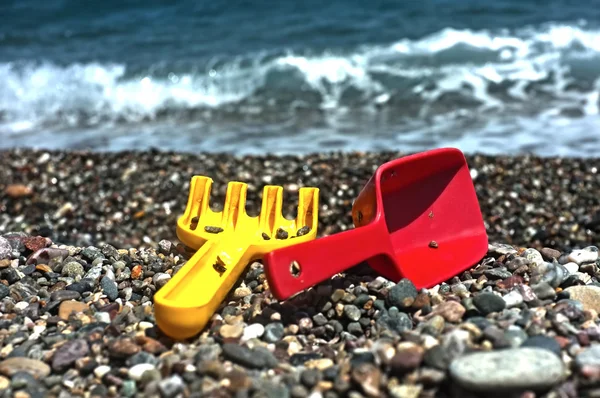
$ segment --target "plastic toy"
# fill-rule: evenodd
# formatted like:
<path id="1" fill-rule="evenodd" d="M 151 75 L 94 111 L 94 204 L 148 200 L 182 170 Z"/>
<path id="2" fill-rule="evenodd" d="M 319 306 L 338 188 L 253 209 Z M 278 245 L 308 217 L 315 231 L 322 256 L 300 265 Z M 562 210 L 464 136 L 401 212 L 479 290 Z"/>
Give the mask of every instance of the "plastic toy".
<path id="1" fill-rule="evenodd" d="M 177 223 L 177 234 L 183 244 L 198 250 L 166 285 L 157 291 L 154 297 L 155 316 L 158 327 L 166 334 L 176 339 L 184 339 L 194 336 L 203 329 L 249 263 L 254 260 L 259 260 L 266 252 L 315 239 L 318 226 L 318 211 L 319 189 L 310 187 L 299 188 L 298 215 L 294 220 L 288 220 L 282 214 L 283 187 L 279 186 L 264 186 L 261 211 L 258 217 L 250 217 L 245 211 L 247 184 L 233 181 L 228 184 L 223 211 L 215 212 L 209 206 L 212 178 L 196 175 L 192 179 L 186 210 Z"/>
<path id="2" fill-rule="evenodd" d="M 356 228 L 317 239 L 313 241 L 273 251 L 263 257 L 265 272 L 272 294 L 279 299 L 285 299 L 334 275 L 365 261 L 378 273 L 390 280 L 397 281 L 404 277 L 410 279 L 418 289 L 432 286 L 456 275 L 480 260 L 488 250 L 488 238 L 474 187 L 466 160 L 461 151 L 453 148 L 441 148 L 400 158 L 381 165 L 363 188 L 353 205 L 352 212 L 353 222 Z"/>

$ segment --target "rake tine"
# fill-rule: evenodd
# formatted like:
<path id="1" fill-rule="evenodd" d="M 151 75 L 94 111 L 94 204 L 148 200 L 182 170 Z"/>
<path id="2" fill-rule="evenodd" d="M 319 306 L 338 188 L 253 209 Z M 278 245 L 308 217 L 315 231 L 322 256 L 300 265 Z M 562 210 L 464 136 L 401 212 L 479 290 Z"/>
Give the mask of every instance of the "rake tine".
<path id="1" fill-rule="evenodd" d="M 246 204 L 247 188 L 248 188 L 247 184 L 240 182 L 229 182 L 227 189 L 222 217 L 223 224 L 234 228 L 238 221 L 239 217 L 246 214 L 245 209 Z"/>
<path id="2" fill-rule="evenodd" d="M 211 178 L 202 176 L 194 176 L 191 181 L 187 204 L 184 216 L 188 223 L 195 217 L 200 217 L 205 212 L 209 205 L 210 195 L 213 180 Z"/>
<path id="3" fill-rule="evenodd" d="M 269 185 L 264 187 L 261 207 L 261 211 L 259 216 L 260 226 L 261 230 L 267 233 L 267 235 L 271 235 L 275 229 L 282 212 L 283 192 L 283 188 L 280 186 L 275 186 Z"/>
<path id="4" fill-rule="evenodd" d="M 318 212 L 318 200 L 319 192 L 318 188 L 310 188 L 304 187 L 299 189 L 299 198 L 297 215 L 296 220 L 296 226 L 300 229 L 304 227 L 313 228 L 314 215 Z"/>

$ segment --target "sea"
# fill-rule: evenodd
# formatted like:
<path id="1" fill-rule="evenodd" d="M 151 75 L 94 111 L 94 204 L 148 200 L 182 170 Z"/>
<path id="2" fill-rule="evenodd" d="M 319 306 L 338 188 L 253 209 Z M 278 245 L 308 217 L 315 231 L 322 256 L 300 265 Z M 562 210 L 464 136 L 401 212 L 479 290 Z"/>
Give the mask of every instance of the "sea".
<path id="1" fill-rule="evenodd" d="M 105 151 L 160 149 L 189 152 L 224 152 L 234 154 L 297 154 L 338 151 L 420 151 L 449 145 L 469 153 L 581 157 L 600 155 L 600 0 L 525 0 L 319 1 L 111 0 L 0 0 L 0 148 L 28 147 L 33 148 Z"/>

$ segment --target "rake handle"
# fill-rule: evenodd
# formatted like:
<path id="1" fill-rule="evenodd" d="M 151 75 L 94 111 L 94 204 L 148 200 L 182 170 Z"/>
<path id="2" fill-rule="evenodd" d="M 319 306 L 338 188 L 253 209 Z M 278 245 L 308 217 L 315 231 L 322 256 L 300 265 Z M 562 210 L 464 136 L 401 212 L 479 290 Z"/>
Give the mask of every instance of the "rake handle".
<path id="1" fill-rule="evenodd" d="M 272 295 L 280 300 L 284 300 L 301 291 L 326 280 L 337 274 L 381 253 L 381 247 L 378 243 L 377 234 L 373 234 L 373 229 L 366 226 L 349 230 L 310 241 L 272 251 L 263 256 L 263 261 L 265 273 Z M 292 275 L 292 265 L 295 261 L 299 266 L 299 271 Z M 297 267 L 293 270 L 298 271 Z"/>

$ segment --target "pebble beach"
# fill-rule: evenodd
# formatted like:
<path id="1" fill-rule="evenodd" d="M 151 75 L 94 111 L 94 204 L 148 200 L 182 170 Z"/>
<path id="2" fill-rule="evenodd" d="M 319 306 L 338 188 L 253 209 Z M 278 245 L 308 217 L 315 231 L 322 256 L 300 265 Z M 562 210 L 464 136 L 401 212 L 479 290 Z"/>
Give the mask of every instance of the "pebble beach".
<path id="1" fill-rule="evenodd" d="M 388 281 L 361 264 L 288 300 L 279 302 L 271 294 L 260 262 L 251 263 L 203 332 L 185 341 L 174 341 L 156 328 L 152 295 L 172 278 L 193 254 L 176 237 L 176 221 L 185 209 L 191 176 L 204 174 L 214 179 L 211 208 L 220 209 L 228 181 L 248 182 L 248 214 L 258 215 L 263 185 L 271 184 L 285 187 L 283 215 L 294 217 L 298 189 L 306 185 L 320 188 L 319 237 L 352 228 L 351 209 L 353 199 L 378 166 L 407 152 L 325 153 L 302 156 L 243 156 L 147 151 L 106 153 L 12 149 L 0 153 L 0 397 L 288 397 L 292 398 L 429 397 L 600 397 L 600 279 L 598 248 L 600 241 L 600 162 L 597 158 L 466 155 L 489 237 L 488 253 L 468 270 L 431 289 L 417 290 L 410 280 Z"/>

